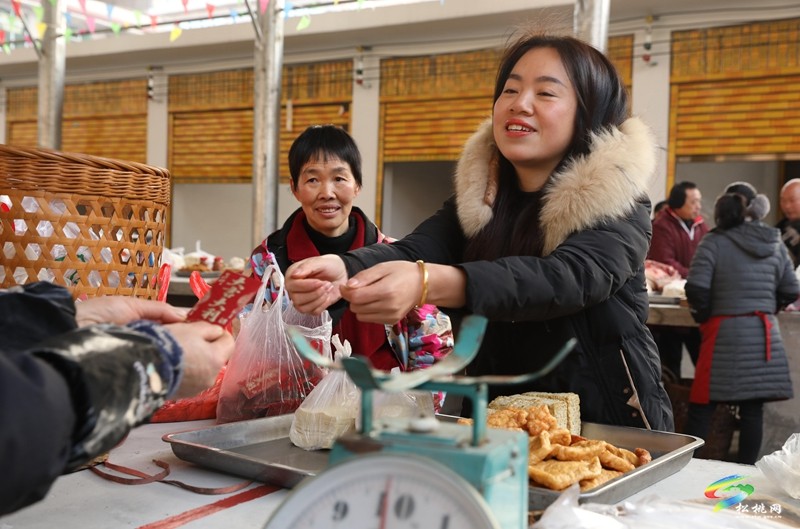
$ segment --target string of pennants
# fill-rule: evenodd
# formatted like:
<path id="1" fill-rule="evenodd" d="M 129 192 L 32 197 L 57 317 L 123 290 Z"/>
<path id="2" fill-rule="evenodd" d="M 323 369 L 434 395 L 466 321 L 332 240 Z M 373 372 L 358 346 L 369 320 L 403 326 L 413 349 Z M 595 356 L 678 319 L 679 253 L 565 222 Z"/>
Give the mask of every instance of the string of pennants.
<path id="1" fill-rule="evenodd" d="M 184 22 L 195 22 L 202 19 L 196 18 L 182 21 L 162 20 L 156 15 L 148 15 L 139 10 L 133 10 L 133 18 L 131 22 L 120 23 L 113 18 L 116 6 L 110 3 L 105 4 L 106 12 L 104 17 L 87 11 L 86 0 L 79 0 L 80 12 L 76 14 L 70 11 L 64 12 L 65 26 L 63 34 L 67 41 L 89 39 L 100 33 L 112 33 L 117 36 L 124 31 L 134 29 L 144 31 L 165 31 L 164 26 L 171 26 L 169 41 L 174 42 L 182 35 Z M 11 0 L 12 11 L 0 11 L 0 47 L 7 55 L 18 46 L 29 47 L 35 44 L 32 40 L 40 40 L 45 34 L 48 25 L 44 22 L 44 2 L 49 2 L 54 6 L 57 0 L 41 0 L 40 5 L 29 6 L 18 0 Z M 207 19 L 222 23 L 237 24 L 241 16 L 249 13 L 243 6 L 246 0 L 238 0 L 236 6 L 229 8 L 224 14 L 212 3 L 205 3 Z M 311 17 L 304 13 L 297 22 L 296 31 L 306 30 L 311 24 Z M 76 15 L 85 21 L 85 28 L 78 31 L 73 29 Z M 269 0 L 257 0 L 259 12 L 263 14 L 269 5 Z M 293 3 L 287 0 L 284 9 L 284 16 L 288 17 L 294 7 Z M 189 0 L 180 0 L 184 13 L 189 14 Z M 336 7 L 341 0 L 333 0 L 328 2 L 320 2 Z M 365 0 L 355 0 L 360 10 Z M 26 32 L 25 20 L 36 23 L 28 24 Z"/>

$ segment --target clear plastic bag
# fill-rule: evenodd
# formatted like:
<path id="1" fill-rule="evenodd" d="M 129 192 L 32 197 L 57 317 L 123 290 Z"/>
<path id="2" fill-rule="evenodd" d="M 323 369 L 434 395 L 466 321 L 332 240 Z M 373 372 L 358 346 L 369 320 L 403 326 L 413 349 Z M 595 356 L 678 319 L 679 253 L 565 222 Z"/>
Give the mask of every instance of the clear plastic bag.
<path id="1" fill-rule="evenodd" d="M 787 440 L 781 449 L 770 454 L 764 456 L 759 460 L 755 464 L 769 480 L 781 488 L 792 497 L 796 499 L 800 499 L 800 434 L 794 433 Z"/>
<path id="2" fill-rule="evenodd" d="M 738 513 L 734 510 L 724 510 L 714 511 L 710 506 L 697 504 L 689 501 L 668 500 L 654 495 L 644 497 L 636 501 L 625 501 L 615 505 L 609 505 L 597 503 L 578 504 L 580 492 L 579 486 L 575 484 L 564 490 L 555 502 L 546 509 L 539 521 L 531 527 L 538 529 L 671 529 L 683 527 L 695 529 L 781 529 L 787 526 L 761 516 L 749 516 Z"/>
<path id="3" fill-rule="evenodd" d="M 383 418 L 412 418 L 433 417 L 435 413 L 433 395 L 430 391 L 420 390 L 413 390 L 401 392 L 392 392 L 375 390 L 373 400 L 373 422 Z M 359 400 L 358 414 L 356 420 L 356 427 L 361 430 L 361 413 Z M 394 368 L 392 372 L 397 372 L 400 368 Z"/>
<path id="4" fill-rule="evenodd" d="M 332 327 L 330 315 L 326 312 L 319 316 L 300 314 L 293 306 L 283 288 L 283 280 L 277 298 L 273 303 L 265 302 L 265 294 L 270 277 L 274 274 L 282 277 L 280 270 L 273 266 L 272 274 L 265 274 L 251 311 L 241 318 L 241 327 L 236 339 L 234 352 L 230 360 L 222 384 L 217 410 L 217 422 L 224 423 L 294 412 L 326 373 L 324 369 L 299 355 L 286 331 L 289 326 L 297 327 L 325 358 L 331 358 L 330 340 Z"/>
<path id="5" fill-rule="evenodd" d="M 355 428 L 357 411 L 360 401 L 360 391 L 344 370 L 333 370 L 316 386 L 296 411 L 290 430 L 290 439 L 296 446 L 308 450 L 314 450 L 331 447 L 336 439 Z M 350 343 L 345 340 L 344 345 L 340 341 L 338 335 L 334 335 L 331 340 L 334 346 L 337 360 L 351 355 Z"/>

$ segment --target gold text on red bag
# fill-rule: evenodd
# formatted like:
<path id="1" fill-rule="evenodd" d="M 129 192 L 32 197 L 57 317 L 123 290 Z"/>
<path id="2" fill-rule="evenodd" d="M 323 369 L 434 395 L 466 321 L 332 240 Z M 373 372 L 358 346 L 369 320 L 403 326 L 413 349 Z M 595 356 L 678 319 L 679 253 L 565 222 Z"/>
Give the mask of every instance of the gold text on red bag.
<path id="1" fill-rule="evenodd" d="M 261 284 L 260 280 L 250 276 L 245 276 L 236 272 L 228 270 L 223 272 L 213 284 L 204 297 L 197 302 L 187 315 L 187 321 L 205 321 L 225 327 L 229 323 L 231 322 L 246 304 L 252 301 Z"/>

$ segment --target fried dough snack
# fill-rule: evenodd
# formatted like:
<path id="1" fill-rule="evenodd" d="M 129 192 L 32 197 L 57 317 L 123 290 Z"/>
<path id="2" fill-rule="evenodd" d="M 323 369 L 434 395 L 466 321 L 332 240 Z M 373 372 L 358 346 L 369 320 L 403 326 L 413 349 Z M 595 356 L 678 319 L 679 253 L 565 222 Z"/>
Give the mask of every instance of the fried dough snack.
<path id="1" fill-rule="evenodd" d="M 533 465 L 529 465 L 529 477 L 535 482 L 543 485 L 548 488 L 556 490 L 561 490 L 576 482 L 584 480 L 599 478 L 603 469 L 599 460 L 596 456 L 589 460 L 564 461 L 554 460 L 550 460 L 542 461 Z"/>
<path id="2" fill-rule="evenodd" d="M 653 460 L 650 454 L 645 448 L 637 448 L 633 451 L 618 447 L 602 440 L 594 440 L 572 434 L 566 429 L 558 429 L 556 421 L 545 404 L 524 409 L 509 407 L 491 410 L 487 418 L 487 426 L 528 432 L 530 439 L 529 449 L 528 470 L 531 483 L 555 490 L 562 490 L 576 482 L 580 483 L 581 491 L 587 491 Z M 460 424 L 472 424 L 472 419 L 458 419 Z"/>
<path id="3" fill-rule="evenodd" d="M 617 477 L 621 476 L 624 472 L 602 468 L 599 476 L 597 477 L 586 479 L 580 481 L 580 487 L 581 491 L 586 491 L 601 485 Z"/>

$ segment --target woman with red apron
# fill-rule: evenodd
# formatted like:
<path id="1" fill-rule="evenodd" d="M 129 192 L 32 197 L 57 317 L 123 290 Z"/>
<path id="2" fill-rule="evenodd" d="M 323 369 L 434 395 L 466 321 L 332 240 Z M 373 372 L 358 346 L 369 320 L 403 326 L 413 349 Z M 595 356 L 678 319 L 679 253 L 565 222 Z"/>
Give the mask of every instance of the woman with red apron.
<path id="1" fill-rule="evenodd" d="M 691 393 L 686 433 L 703 438 L 708 436 L 712 415 L 719 402 L 738 405 L 740 420 L 738 463 L 753 464 L 758 457 L 762 438 L 764 401 L 789 399 L 793 396 L 788 364 L 775 313 L 796 299 L 800 290 L 791 261 L 777 229 L 760 222 L 769 210 L 769 201 L 748 183 L 738 182 L 728 186 L 716 202 L 714 213 L 716 227 L 704 237 L 693 259 L 686 285 L 686 294 L 695 320 L 700 323 L 702 342 Z"/>

